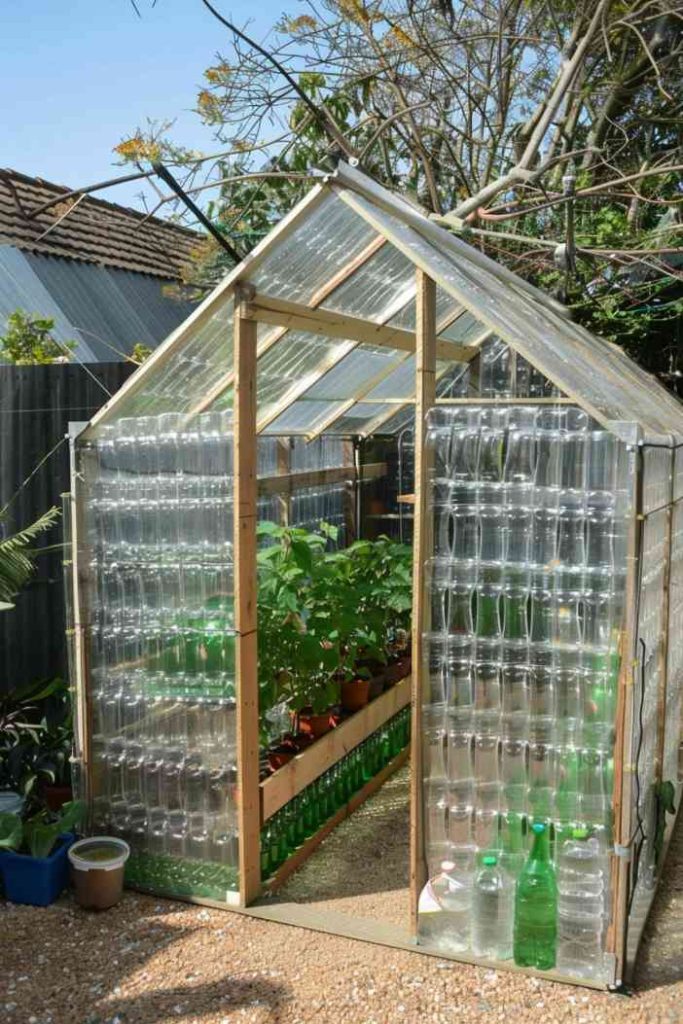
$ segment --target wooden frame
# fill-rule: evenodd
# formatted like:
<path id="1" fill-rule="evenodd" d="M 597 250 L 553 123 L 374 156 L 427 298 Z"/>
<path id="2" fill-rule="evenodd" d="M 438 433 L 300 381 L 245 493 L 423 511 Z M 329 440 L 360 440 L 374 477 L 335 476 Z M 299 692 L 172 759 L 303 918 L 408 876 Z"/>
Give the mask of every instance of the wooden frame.
<path id="1" fill-rule="evenodd" d="M 315 308 L 258 293 L 246 304 L 245 319 L 268 323 L 291 330 L 298 330 L 323 336 L 394 349 L 412 354 L 416 349 L 416 336 L 413 332 L 385 325 L 320 308 Z M 468 347 L 440 338 L 436 343 L 436 354 L 438 358 L 457 362 L 467 360 L 472 355 Z"/>
<path id="2" fill-rule="evenodd" d="M 426 413 L 434 403 L 436 380 L 436 284 L 419 269 L 416 273 L 417 291 L 416 302 L 416 379 L 415 420 L 415 493 L 413 535 L 413 603 L 412 636 L 413 682 L 411 743 L 412 768 L 411 777 L 410 872 L 411 929 L 417 935 L 419 897 L 427 878 L 424 844 L 423 807 L 422 735 L 422 708 L 424 688 L 424 663 L 422 653 L 422 635 L 428 628 L 428 609 L 423 588 L 423 566 L 431 550 L 431 532 L 427 509 L 428 456 L 426 450 Z"/>
<path id="3" fill-rule="evenodd" d="M 71 578 L 74 638 L 73 642 L 75 682 L 74 704 L 75 708 L 74 721 L 76 727 L 75 755 L 80 761 L 80 795 L 92 811 L 91 703 L 91 692 L 88 683 L 88 642 L 86 634 L 88 622 L 87 599 L 87 559 L 82 558 L 82 548 L 86 534 L 84 519 L 83 476 L 79 470 L 76 446 L 79 424 L 69 424 L 71 554 L 72 564 Z"/>
<path id="4" fill-rule="evenodd" d="M 259 736 L 259 706 L 257 630 L 256 530 L 257 512 L 256 373 L 256 324 L 243 316 L 243 302 L 238 300 L 235 307 L 234 324 L 234 361 L 235 383 L 234 428 L 234 515 L 236 666 L 237 688 L 237 756 L 239 796 L 238 807 L 239 861 L 239 901 L 245 905 L 255 900 L 260 891 Z"/>
<path id="5" fill-rule="evenodd" d="M 620 854 L 614 857 L 612 875 L 612 912 L 606 939 L 606 953 L 614 957 L 614 982 L 621 983 L 625 968 L 629 886 L 632 849 L 632 816 L 631 811 L 632 767 L 630 760 L 634 707 L 634 678 L 637 662 L 637 593 L 639 581 L 642 529 L 642 459 L 639 444 L 641 431 L 637 431 L 630 446 L 633 452 L 632 503 L 631 521 L 629 526 L 625 604 L 626 614 L 617 691 L 616 730 L 614 749 L 614 784 L 613 791 L 614 849 Z"/>

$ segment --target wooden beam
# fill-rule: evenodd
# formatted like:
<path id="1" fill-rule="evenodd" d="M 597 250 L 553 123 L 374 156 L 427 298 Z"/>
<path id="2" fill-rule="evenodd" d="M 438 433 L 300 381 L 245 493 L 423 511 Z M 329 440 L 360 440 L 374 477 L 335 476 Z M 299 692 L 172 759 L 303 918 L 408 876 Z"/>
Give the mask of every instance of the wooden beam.
<path id="1" fill-rule="evenodd" d="M 289 438 L 278 438 L 276 442 L 278 475 L 281 479 L 285 475 L 290 481 L 283 490 L 278 489 L 275 493 L 278 495 L 280 507 L 280 521 L 282 526 L 288 526 L 291 519 L 291 494 L 292 490 L 291 483 L 291 447 Z M 261 480 L 259 480 L 259 493 L 262 493 Z"/>
<path id="2" fill-rule="evenodd" d="M 410 353 L 415 352 L 415 336 L 413 332 L 321 308 L 314 309 L 301 304 L 257 293 L 247 307 L 247 318 L 309 333 L 404 351 Z M 470 356 L 469 348 L 447 340 L 438 340 L 436 348 L 438 358 L 457 362 L 465 360 Z"/>
<path id="3" fill-rule="evenodd" d="M 520 397 L 482 398 L 475 395 L 464 397 L 436 398 L 436 405 L 481 405 L 500 406 L 513 405 L 536 406 L 576 405 L 576 400 L 565 397 Z"/>
<path id="4" fill-rule="evenodd" d="M 316 485 L 325 486 L 331 484 L 345 482 L 353 479 L 355 469 L 350 465 L 322 469 L 310 470 L 259 478 L 258 483 L 259 494 L 278 494 L 291 493 L 297 489 Z M 363 473 L 369 479 L 375 479 L 385 475 L 387 471 L 387 464 L 383 462 L 369 463 L 364 468 Z"/>
<path id="5" fill-rule="evenodd" d="M 273 876 L 264 883 L 265 892 L 272 893 L 282 886 L 285 882 L 308 858 L 321 843 L 339 824 L 353 813 L 370 797 L 376 793 L 392 774 L 406 763 L 409 753 L 408 745 L 371 779 L 312 836 L 308 839 L 283 863 Z"/>
<path id="6" fill-rule="evenodd" d="M 257 630 L 256 524 L 257 516 L 256 361 L 256 324 L 243 316 L 244 305 L 241 300 L 236 303 L 234 319 L 234 363 L 235 385 L 234 422 L 234 553 L 237 702 L 237 741 L 239 852 L 239 901 L 246 906 L 259 896 L 260 888 L 259 732 Z"/>
<path id="7" fill-rule="evenodd" d="M 367 247 L 345 265 L 331 278 L 313 294 L 308 304 L 312 309 L 316 307 L 387 243 L 383 236 L 377 235 Z M 220 378 L 207 394 L 190 412 L 189 418 L 204 411 L 212 405 L 222 393 L 234 383 L 234 372 L 230 370 Z M 265 336 L 258 345 L 258 357 L 262 356 L 288 332 L 288 327 L 279 327 Z"/>
<path id="8" fill-rule="evenodd" d="M 669 505 L 666 510 L 665 565 L 663 577 L 662 630 L 658 655 L 659 663 L 659 688 L 657 698 L 657 740 L 655 764 L 655 780 L 659 785 L 663 780 L 663 766 L 665 754 L 666 715 L 667 699 L 670 632 L 670 614 L 671 572 L 673 526 L 675 507 L 675 462 L 676 456 L 675 439 L 672 435 L 671 460 L 669 474 Z"/>
<path id="9" fill-rule="evenodd" d="M 314 745 L 297 756 L 260 784 L 261 794 L 261 816 L 263 823 L 300 792 L 383 725 L 409 703 L 411 698 L 411 678 L 406 677 L 337 727 L 316 741 Z"/>
<path id="10" fill-rule="evenodd" d="M 412 677 L 413 681 L 412 706 L 411 755 L 410 885 L 411 907 L 411 930 L 417 935 L 419 896 L 427 880 L 425 848 L 422 755 L 422 705 L 425 694 L 422 638 L 429 625 L 429 608 L 424 588 L 424 565 L 431 552 L 432 531 L 427 508 L 429 468 L 429 454 L 426 449 L 426 414 L 435 403 L 436 372 L 436 284 L 424 273 L 417 269 L 416 322 L 415 479 L 415 493 L 413 539 Z"/>
<path id="11" fill-rule="evenodd" d="M 638 592 L 642 551 L 642 512 L 643 492 L 642 451 L 637 444 L 641 434 L 639 427 L 633 445 L 633 471 L 631 475 L 631 508 L 627 549 L 624 613 L 625 617 L 620 642 L 620 664 L 617 690 L 616 725 L 614 751 L 614 779 L 612 800 L 615 849 L 623 850 L 623 855 L 612 859 L 611 882 L 612 907 L 606 938 L 606 952 L 616 957 L 616 978 L 622 981 L 626 963 L 626 942 L 633 834 L 632 815 L 633 773 L 631 755 L 634 720 L 634 684 L 637 671 Z"/>
<path id="12" fill-rule="evenodd" d="M 73 690 L 75 753 L 80 762 L 81 797 L 85 800 L 88 807 L 88 818 L 91 818 L 93 807 L 93 769 L 91 746 L 92 711 L 91 681 L 89 676 L 88 599 L 88 567 L 90 563 L 89 553 L 84 550 L 87 533 L 85 519 L 86 501 L 83 466 L 79 456 L 84 457 L 87 450 L 78 449 L 76 436 L 69 437 L 70 459 L 70 495 L 71 557 L 72 563 L 71 576 L 74 638 L 73 642 L 75 679 L 70 680 Z"/>

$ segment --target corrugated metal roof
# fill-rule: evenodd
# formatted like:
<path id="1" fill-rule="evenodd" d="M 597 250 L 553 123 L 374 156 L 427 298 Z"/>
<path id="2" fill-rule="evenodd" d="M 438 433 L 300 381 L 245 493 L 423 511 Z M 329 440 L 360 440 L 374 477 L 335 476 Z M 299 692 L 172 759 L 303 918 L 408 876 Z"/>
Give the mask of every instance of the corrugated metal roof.
<path id="1" fill-rule="evenodd" d="M 75 355 L 81 361 L 102 361 L 121 360 L 139 342 L 153 348 L 193 311 L 193 304 L 165 296 L 163 290 L 166 283 L 157 277 L 75 261 L 21 252 L 14 247 L 0 245 L 0 330 L 9 314 L 19 308 L 27 312 L 55 319 L 54 335 L 59 341 L 76 340 L 78 344 Z"/>
<path id="2" fill-rule="evenodd" d="M 84 261 L 153 275 L 171 280 L 179 280 L 192 252 L 204 236 L 179 225 L 89 196 L 77 196 L 62 200 L 36 216 L 29 215 L 46 202 L 69 193 L 67 188 L 9 170 L 0 170 L 0 244 L 10 244 L 23 250 Z"/>

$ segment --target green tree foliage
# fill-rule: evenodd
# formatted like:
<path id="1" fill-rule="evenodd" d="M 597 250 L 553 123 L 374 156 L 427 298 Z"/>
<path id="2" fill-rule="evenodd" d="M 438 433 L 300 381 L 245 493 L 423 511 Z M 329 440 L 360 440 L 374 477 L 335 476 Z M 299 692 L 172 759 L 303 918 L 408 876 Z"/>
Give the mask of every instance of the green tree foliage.
<path id="1" fill-rule="evenodd" d="M 42 317 L 36 314 L 29 314 L 19 309 L 8 315 L 5 334 L 0 337 L 0 359 L 19 365 L 51 364 L 60 361 L 68 361 L 77 343 L 73 341 L 62 342 L 55 339 L 53 332 L 55 323 L 53 318 Z"/>

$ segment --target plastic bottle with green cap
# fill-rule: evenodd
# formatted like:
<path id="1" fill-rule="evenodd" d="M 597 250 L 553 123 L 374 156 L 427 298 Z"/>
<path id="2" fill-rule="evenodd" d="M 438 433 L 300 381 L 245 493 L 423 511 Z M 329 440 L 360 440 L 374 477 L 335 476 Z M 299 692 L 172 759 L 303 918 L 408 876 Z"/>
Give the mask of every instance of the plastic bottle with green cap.
<path id="1" fill-rule="evenodd" d="M 602 856 L 599 842 L 585 828 L 577 828 L 558 848 L 558 927 L 557 966 L 563 973 L 582 978 L 600 979 L 603 974 L 603 942 L 605 918 L 606 863 Z"/>
<path id="2" fill-rule="evenodd" d="M 555 870 L 550 858 L 548 828 L 544 823 L 536 822 L 532 825 L 533 846 L 517 882 L 515 897 L 514 922 L 514 959 L 516 964 L 541 970 L 553 969 L 556 960 L 557 912 L 557 887 Z"/>
<path id="3" fill-rule="evenodd" d="M 513 912 L 514 896 L 513 882 L 508 873 L 503 870 L 499 862 L 499 854 L 490 851 L 483 856 L 480 867 L 475 876 L 474 885 L 472 915 L 472 949 L 475 956 L 495 960 L 506 960 L 512 957 Z"/>

